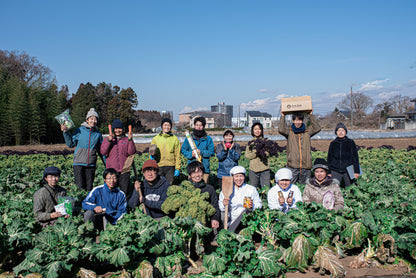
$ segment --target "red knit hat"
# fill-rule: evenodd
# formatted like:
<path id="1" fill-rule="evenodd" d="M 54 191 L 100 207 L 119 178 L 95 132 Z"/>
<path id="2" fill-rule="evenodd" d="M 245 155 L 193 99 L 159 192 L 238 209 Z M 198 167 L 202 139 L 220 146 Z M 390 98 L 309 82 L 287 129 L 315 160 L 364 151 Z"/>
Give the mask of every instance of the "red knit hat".
<path id="1" fill-rule="evenodd" d="M 142 167 L 142 171 L 144 171 L 145 168 L 152 168 L 159 169 L 159 168 L 155 160 L 154 159 L 150 159 L 146 161 L 145 161 Z"/>

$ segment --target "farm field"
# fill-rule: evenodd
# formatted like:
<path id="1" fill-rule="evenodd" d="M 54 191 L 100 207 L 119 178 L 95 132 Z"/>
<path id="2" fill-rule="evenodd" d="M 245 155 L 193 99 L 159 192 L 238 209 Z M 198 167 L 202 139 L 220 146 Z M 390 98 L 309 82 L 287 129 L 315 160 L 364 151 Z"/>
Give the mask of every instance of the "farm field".
<path id="1" fill-rule="evenodd" d="M 298 210 L 285 214 L 264 209 L 249 214 L 243 220 L 247 227 L 240 236 L 222 230 L 217 238 L 218 246 L 204 252 L 198 244 L 199 259 L 194 266 L 189 257 L 189 245 L 193 237 L 200 238 L 208 231 L 193 219 L 187 218 L 156 222 L 144 215 L 138 210 L 125 216 L 118 224 L 101 233 L 100 243 L 93 243 L 97 235 L 89 224 L 84 224 L 80 215 L 59 222 L 54 226 L 41 230 L 32 217 L 32 195 L 38 188 L 43 169 L 51 164 L 63 169 L 59 184 L 68 189 L 68 195 L 82 200 L 87 192 L 80 192 L 73 183 L 72 154 L 62 155 L 0 155 L 0 212 L 2 217 L 0 225 L 0 258 L 1 268 L 24 276 L 30 273 L 40 273 L 47 277 L 85 277 L 90 270 L 104 277 L 145 277 L 151 270 L 162 277 L 180 277 L 185 274 L 197 277 L 275 277 L 283 275 L 290 277 L 328 277 L 331 273 L 335 277 L 351 277 L 395 275 L 411 275 L 416 265 L 416 150 L 406 151 L 407 146 L 416 144 L 409 142 L 400 150 L 380 149 L 360 149 L 359 154 L 364 173 L 357 185 L 344 190 L 345 209 L 337 212 L 325 210 L 320 204 L 300 205 Z M 273 173 L 285 164 L 285 152 L 269 160 Z M 212 157 L 210 182 L 216 187 L 217 160 Z M 102 184 L 103 165 L 99 162 L 95 185 Z M 135 159 L 138 170 L 147 158 L 147 153 Z M 326 158 L 326 152 L 314 151 L 312 156 Z M 267 188 L 260 191 L 265 206 L 267 197 Z M 391 143 L 377 141 L 379 145 L 390 145 L 401 140 L 389 139 Z M 242 158 L 239 163 L 248 169 L 248 161 Z M 187 177 L 181 174 L 178 184 Z M 357 145 L 365 146 L 356 139 Z"/>

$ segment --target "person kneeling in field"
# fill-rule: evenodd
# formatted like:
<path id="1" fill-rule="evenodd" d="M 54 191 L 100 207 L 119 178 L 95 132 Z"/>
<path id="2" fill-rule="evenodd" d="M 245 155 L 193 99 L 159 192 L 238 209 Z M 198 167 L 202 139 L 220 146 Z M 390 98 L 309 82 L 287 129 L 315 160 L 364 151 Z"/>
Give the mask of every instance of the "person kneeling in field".
<path id="1" fill-rule="evenodd" d="M 43 187 L 36 191 L 33 197 L 33 211 L 35 215 L 37 221 L 44 227 L 49 225 L 53 225 L 59 217 L 63 217 L 67 218 L 71 216 L 68 215 L 63 215 L 59 212 L 55 212 L 55 206 L 58 205 L 59 197 L 62 197 L 66 195 L 66 190 L 62 187 L 58 186 L 58 183 L 61 171 L 60 169 L 54 166 L 48 166 L 44 171 L 43 177 L 41 183 Z"/>
<path id="2" fill-rule="evenodd" d="M 220 193 L 219 200 L 219 207 L 222 213 L 225 211 L 225 206 L 229 206 L 229 213 L 230 211 L 228 229 L 231 231 L 235 231 L 240 229 L 239 227 L 243 214 L 248 211 L 252 211 L 256 209 L 260 209 L 262 207 L 262 203 L 259 195 L 255 187 L 245 183 L 245 179 L 246 171 L 244 167 L 240 166 L 234 166 L 230 171 L 231 176 L 232 174 L 234 184 L 232 193 L 229 198 L 225 198 L 223 192 Z"/>
<path id="3" fill-rule="evenodd" d="M 329 210 L 338 210 L 344 208 L 344 199 L 342 193 L 340 189 L 338 180 L 328 176 L 329 168 L 326 163 L 325 159 L 317 158 L 314 163 L 312 170 L 314 172 L 314 176 L 308 180 L 303 193 L 303 202 L 308 203 L 314 202 L 317 203 L 322 203 L 325 208 Z"/>
<path id="4" fill-rule="evenodd" d="M 140 202 L 144 204 L 146 214 L 157 220 L 167 215 L 161 209 L 163 203 L 167 197 L 167 190 L 170 185 L 166 178 L 158 174 L 159 168 L 156 161 L 152 159 L 148 159 L 150 160 L 145 161 L 142 168 L 144 179 L 143 183 L 136 181 L 135 184 L 135 189 L 129 201 L 129 206 L 133 209 L 140 205 Z"/>
<path id="5" fill-rule="evenodd" d="M 290 209 L 296 209 L 296 202 L 302 201 L 302 197 L 300 189 L 295 185 L 291 183 L 292 175 L 292 171 L 287 168 L 282 168 L 277 171 L 275 175 L 276 185 L 268 191 L 268 205 L 270 209 L 279 209 L 286 214 Z"/>
<path id="6" fill-rule="evenodd" d="M 82 207 L 85 211 L 84 216 L 85 221 L 92 221 L 94 224 L 94 228 L 100 230 L 104 230 L 108 222 L 114 225 L 120 220 L 127 211 L 127 204 L 125 194 L 118 187 L 117 189 L 119 174 L 114 168 L 109 168 L 104 171 L 103 177 L 105 181 L 104 184 L 93 188 L 92 190 L 82 202 Z"/>

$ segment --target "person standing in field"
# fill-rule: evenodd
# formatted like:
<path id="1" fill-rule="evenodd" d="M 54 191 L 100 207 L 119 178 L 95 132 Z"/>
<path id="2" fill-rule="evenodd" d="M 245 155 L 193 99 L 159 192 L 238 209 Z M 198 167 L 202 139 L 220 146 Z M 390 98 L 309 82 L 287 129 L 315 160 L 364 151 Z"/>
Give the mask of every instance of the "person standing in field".
<path id="1" fill-rule="evenodd" d="M 348 175 L 347 167 L 352 166 L 354 172 L 354 181 L 358 178 L 360 174 L 360 170 L 358 153 L 356 145 L 354 140 L 350 139 L 346 136 L 347 132 L 346 126 L 342 123 L 338 123 L 335 129 L 335 133 L 337 136 L 337 138 L 331 142 L 329 148 L 327 158 L 328 166 L 331 173 L 332 178 L 336 179 L 340 182 L 342 187 L 346 187 L 353 183 L 353 179 L 351 179 L 349 173 Z"/>
<path id="2" fill-rule="evenodd" d="M 133 134 L 129 132 L 128 137 L 125 136 L 123 127 L 123 123 L 119 119 L 115 119 L 112 123 L 112 131 L 106 139 L 102 142 L 100 149 L 102 155 L 106 156 L 106 169 L 112 168 L 116 169 L 119 174 L 119 180 L 118 184 L 121 191 L 123 191 L 126 196 L 129 196 L 131 191 L 129 187 L 130 181 L 130 170 L 122 174 L 122 171 L 127 157 L 136 153 L 136 148 L 133 139 Z"/>
<path id="3" fill-rule="evenodd" d="M 82 123 L 80 127 L 71 135 L 68 131 L 67 125 L 61 125 L 61 129 L 66 143 L 69 148 L 75 147 L 73 164 L 75 183 L 81 190 L 91 191 L 95 176 L 97 156 L 101 156 L 100 151 L 100 147 L 103 140 L 102 134 L 100 132 L 97 128 L 97 123 L 99 119 L 98 113 L 96 112 L 94 108 L 90 108 L 86 117 L 86 122 Z"/>
<path id="4" fill-rule="evenodd" d="M 307 180 L 311 175 L 312 162 L 311 147 L 311 142 L 310 138 L 319 132 L 321 128 L 311 110 L 309 117 L 311 124 L 310 128 L 305 126 L 304 119 L 304 115 L 301 113 L 296 113 L 292 115 L 292 125 L 287 128 L 285 121 L 285 115 L 283 112 L 278 126 L 278 130 L 280 134 L 287 138 L 287 167 L 292 171 L 293 175 L 292 183 L 296 183 L 305 184 Z"/>
<path id="5" fill-rule="evenodd" d="M 151 144 L 156 146 L 156 150 L 154 158 L 158 164 L 159 168 L 159 175 L 164 176 L 169 183 L 173 185 L 174 177 L 178 177 L 180 173 L 181 161 L 181 146 L 178 137 L 172 134 L 172 121 L 168 118 L 164 118 L 161 123 L 162 131 L 152 139 Z"/>
<path id="6" fill-rule="evenodd" d="M 56 222 L 57 218 L 63 217 L 67 218 L 71 216 L 67 215 L 63 216 L 60 212 L 55 212 L 55 207 L 59 202 L 59 197 L 63 197 L 66 196 L 66 190 L 62 187 L 58 185 L 58 183 L 61 171 L 60 169 L 54 166 L 49 166 L 44 170 L 43 177 L 41 183 L 43 187 L 36 191 L 33 197 L 33 210 L 36 219 L 43 227 L 47 226 L 52 225 Z"/>
<path id="7" fill-rule="evenodd" d="M 259 183 L 261 187 L 270 185 L 270 169 L 268 159 L 269 155 L 268 151 L 262 154 L 258 153 L 255 147 L 255 144 L 269 139 L 264 138 L 263 129 L 263 125 L 258 122 L 252 125 L 251 130 L 251 135 L 253 136 L 253 140 L 249 141 L 246 147 L 245 157 L 250 160 L 249 165 L 249 178 L 251 186 L 257 187 Z"/>
<path id="8" fill-rule="evenodd" d="M 223 134 L 224 141 L 220 143 L 216 146 L 216 153 L 218 160 L 218 170 L 217 175 L 219 182 L 220 189 L 222 185 L 222 176 L 230 176 L 230 171 L 233 167 L 238 165 L 238 162 L 241 155 L 241 149 L 239 144 L 233 141 L 234 137 L 234 133 L 228 129 Z"/>
<path id="9" fill-rule="evenodd" d="M 191 135 L 196 145 L 197 153 L 193 152 L 189 144 L 188 140 L 185 140 L 182 146 L 181 151 L 184 156 L 188 159 L 188 164 L 196 160 L 198 154 L 201 158 L 205 170 L 203 178 L 206 183 L 208 183 L 208 181 L 210 170 L 210 157 L 215 156 L 215 149 L 213 141 L 211 137 L 207 135 L 205 129 L 206 121 L 204 117 L 196 117 L 194 120 L 194 130 Z"/>

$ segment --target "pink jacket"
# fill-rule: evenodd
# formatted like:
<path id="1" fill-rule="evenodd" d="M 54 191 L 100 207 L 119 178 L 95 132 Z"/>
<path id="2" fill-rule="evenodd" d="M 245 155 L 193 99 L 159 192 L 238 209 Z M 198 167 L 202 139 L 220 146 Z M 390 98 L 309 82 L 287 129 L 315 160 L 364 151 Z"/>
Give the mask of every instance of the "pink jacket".
<path id="1" fill-rule="evenodd" d="M 102 143 L 100 148 L 101 154 L 106 156 L 106 168 L 113 168 L 120 172 L 122 171 L 125 162 L 128 156 L 136 153 L 135 145 L 133 140 L 129 141 L 127 137 L 124 137 L 118 140 L 115 137 L 110 143 L 106 137 Z"/>

